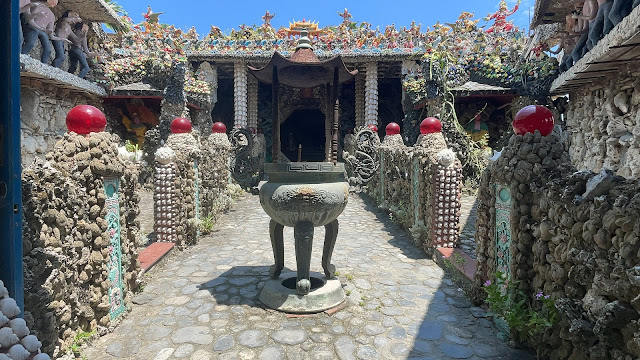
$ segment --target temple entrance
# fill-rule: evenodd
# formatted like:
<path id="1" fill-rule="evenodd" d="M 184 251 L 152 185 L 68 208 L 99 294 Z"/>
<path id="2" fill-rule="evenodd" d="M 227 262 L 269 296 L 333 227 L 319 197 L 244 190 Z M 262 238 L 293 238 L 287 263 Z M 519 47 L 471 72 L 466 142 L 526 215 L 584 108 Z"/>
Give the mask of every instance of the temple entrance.
<path id="1" fill-rule="evenodd" d="M 280 126 L 281 146 L 281 151 L 286 157 L 292 161 L 298 161 L 298 153 L 299 145 L 301 145 L 301 161 L 318 162 L 325 161 L 325 116 L 319 109 L 303 109 L 294 111 Z"/>

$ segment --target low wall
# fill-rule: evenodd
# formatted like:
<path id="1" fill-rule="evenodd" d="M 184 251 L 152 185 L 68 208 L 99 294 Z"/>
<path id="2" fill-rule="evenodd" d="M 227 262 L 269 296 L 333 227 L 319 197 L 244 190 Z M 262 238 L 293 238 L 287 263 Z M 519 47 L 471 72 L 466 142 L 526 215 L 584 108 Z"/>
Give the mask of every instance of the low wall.
<path id="1" fill-rule="evenodd" d="M 155 232 L 157 241 L 176 243 L 180 248 L 196 243 L 203 227 L 202 223 L 207 222 L 212 226 L 216 216 L 229 208 L 233 200 L 230 188 L 229 159 L 231 147 L 226 134 L 213 133 L 205 139 L 196 138 L 190 133 L 169 134 L 167 144 L 157 150 L 155 160 L 154 199 Z"/>
<path id="2" fill-rule="evenodd" d="M 405 146 L 400 135 L 388 135 L 377 149 L 379 164 L 378 170 L 366 187 L 367 193 L 375 199 L 379 206 L 389 210 L 395 221 L 411 231 L 414 241 L 427 252 L 437 247 L 456 247 L 459 239 L 460 200 L 462 185 L 462 168 L 454 153 L 448 148 L 442 133 L 421 134 L 414 147 Z"/>
<path id="3" fill-rule="evenodd" d="M 126 309 L 131 293 L 135 288 L 139 268 L 135 238 L 139 225 L 137 220 L 139 199 L 136 193 L 138 185 L 138 166 L 118 157 L 117 144 L 119 139 L 108 133 L 93 133 L 87 137 L 70 132 L 65 135 L 46 156 L 47 162 L 39 160 L 22 172 L 24 214 L 23 239 L 25 278 L 25 317 L 30 327 L 42 342 L 44 351 L 57 356 L 68 348 L 77 332 L 103 329 L 112 325 Z"/>
<path id="4" fill-rule="evenodd" d="M 541 291 L 555 299 L 559 320 L 543 334 L 533 338 L 533 344 L 542 358 L 561 359 L 614 359 L 637 358 L 640 354 L 640 328 L 637 323 L 640 316 L 640 218 L 640 180 L 628 180 L 605 173 L 598 174 L 586 171 L 578 172 L 571 163 L 562 134 L 555 132 L 545 138 L 538 133 L 512 136 L 499 158 L 485 170 L 479 191 L 476 227 L 477 255 L 477 270 L 474 281 L 476 299 L 484 299 L 483 283 L 498 270 L 516 280 L 534 307 L 541 305 L 534 296 Z"/>

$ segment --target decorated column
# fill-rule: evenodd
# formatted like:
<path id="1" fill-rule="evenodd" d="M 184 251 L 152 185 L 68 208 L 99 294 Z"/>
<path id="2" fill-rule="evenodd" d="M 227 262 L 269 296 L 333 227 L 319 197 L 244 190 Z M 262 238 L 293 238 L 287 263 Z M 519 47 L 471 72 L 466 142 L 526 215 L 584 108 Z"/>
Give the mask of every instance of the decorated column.
<path id="1" fill-rule="evenodd" d="M 372 62 L 366 64 L 365 93 L 365 104 L 364 125 L 378 125 L 378 68 L 376 62 Z"/>
<path id="2" fill-rule="evenodd" d="M 192 111 L 191 113 L 193 124 L 198 127 L 201 133 L 206 136 L 209 132 L 211 124 L 211 112 L 217 102 L 218 77 L 216 65 L 205 61 L 198 68 L 195 74 L 197 79 L 206 83 L 208 88 L 208 93 L 203 94 L 202 109 Z"/>
<path id="3" fill-rule="evenodd" d="M 248 102 L 247 106 L 248 126 L 251 130 L 254 135 L 257 131 L 258 123 L 258 83 L 257 79 L 253 76 L 248 76 L 248 87 L 247 92 L 248 97 L 247 102 Z"/>
<path id="4" fill-rule="evenodd" d="M 234 64 L 234 126 L 236 127 L 247 128 L 247 75 L 246 64 L 242 61 L 236 61 Z"/>
<path id="5" fill-rule="evenodd" d="M 358 129 L 365 125 L 365 78 L 359 74 L 355 79 L 355 125 L 356 129 Z"/>

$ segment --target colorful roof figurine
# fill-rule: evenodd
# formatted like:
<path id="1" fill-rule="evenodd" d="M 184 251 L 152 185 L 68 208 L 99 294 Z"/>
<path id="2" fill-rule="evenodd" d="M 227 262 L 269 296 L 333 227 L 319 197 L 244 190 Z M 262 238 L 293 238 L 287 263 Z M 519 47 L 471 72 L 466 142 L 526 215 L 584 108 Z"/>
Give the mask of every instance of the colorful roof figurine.
<path id="1" fill-rule="evenodd" d="M 312 36 L 317 38 L 321 35 L 322 31 L 318 26 L 318 22 L 309 22 L 304 19 L 301 21 L 294 21 L 294 23 L 290 23 L 289 29 L 286 30 L 288 37 L 301 35 L 302 31 L 306 30 L 308 34 Z"/>
<path id="2" fill-rule="evenodd" d="M 340 56 L 336 56 L 328 60 L 320 61 L 313 51 L 311 41 L 308 37 L 308 33 L 306 29 L 302 29 L 296 50 L 289 60 L 276 51 L 267 65 L 261 68 L 256 68 L 249 66 L 251 73 L 260 81 L 267 84 L 271 84 L 273 80 L 273 72 L 275 67 L 279 83 L 289 86 L 299 88 L 311 88 L 322 84 L 331 83 L 333 79 L 335 68 L 338 72 L 338 80 L 340 84 L 349 80 L 358 73 L 358 70 L 349 71 Z"/>

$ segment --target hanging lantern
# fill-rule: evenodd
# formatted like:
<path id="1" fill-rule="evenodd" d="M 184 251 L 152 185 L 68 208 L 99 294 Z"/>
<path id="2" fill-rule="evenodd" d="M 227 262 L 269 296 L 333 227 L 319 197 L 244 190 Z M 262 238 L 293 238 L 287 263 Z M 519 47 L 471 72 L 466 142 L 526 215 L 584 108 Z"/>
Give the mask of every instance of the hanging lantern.
<path id="1" fill-rule="evenodd" d="M 538 105 L 530 105 L 521 109 L 516 115 L 512 124 L 515 134 L 519 135 L 523 135 L 527 133 L 533 133 L 537 130 L 544 136 L 550 135 L 554 127 L 554 118 L 552 112 L 544 106 Z"/>
<path id="2" fill-rule="evenodd" d="M 170 129 L 173 134 L 186 133 L 190 133 L 192 129 L 192 125 L 190 121 L 189 120 L 185 118 L 180 117 L 174 119 L 171 124 Z"/>
<path id="3" fill-rule="evenodd" d="M 226 127 L 224 123 L 220 122 L 215 122 L 212 127 L 212 132 L 215 133 L 226 133 Z"/>
<path id="4" fill-rule="evenodd" d="M 423 120 L 420 125 L 420 132 L 421 134 L 425 134 L 438 133 L 442 131 L 442 125 L 438 118 L 432 117 L 428 117 Z"/>
<path id="5" fill-rule="evenodd" d="M 85 135 L 94 132 L 101 132 L 105 130 L 106 126 L 106 117 L 100 110 L 93 106 L 89 105 L 78 105 L 70 110 L 66 117 L 66 123 L 68 130 L 76 133 Z"/>
<path id="6" fill-rule="evenodd" d="M 396 135 L 400 134 L 400 127 L 397 123 L 393 122 L 390 123 L 385 127 L 386 135 Z"/>

